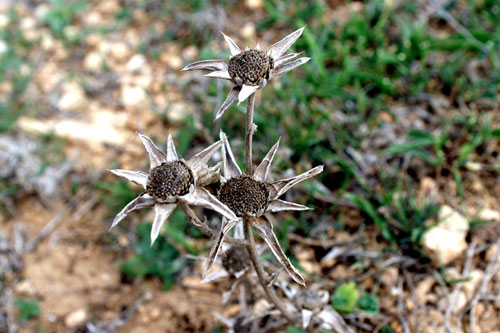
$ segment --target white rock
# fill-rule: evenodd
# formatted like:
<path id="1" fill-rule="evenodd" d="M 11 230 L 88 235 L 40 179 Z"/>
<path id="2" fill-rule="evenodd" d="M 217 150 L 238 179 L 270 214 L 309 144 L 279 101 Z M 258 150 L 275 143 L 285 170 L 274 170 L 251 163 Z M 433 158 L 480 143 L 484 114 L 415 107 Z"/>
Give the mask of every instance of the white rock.
<path id="1" fill-rule="evenodd" d="M 37 291 L 36 287 L 31 280 L 25 279 L 16 284 L 15 289 L 16 293 L 18 294 L 25 295 L 30 297 L 34 297 L 37 295 Z"/>
<path id="2" fill-rule="evenodd" d="M 8 45 L 4 40 L 0 40 L 0 55 L 6 53 L 8 50 Z"/>
<path id="3" fill-rule="evenodd" d="M 40 21 L 44 20 L 44 19 L 47 14 L 51 9 L 51 7 L 49 4 L 45 3 L 44 3 L 37 6 L 34 13 L 36 18 Z"/>
<path id="4" fill-rule="evenodd" d="M 448 230 L 448 231 L 459 232 L 466 234 L 469 229 L 469 223 L 467 219 L 463 215 L 452 208 L 446 205 L 441 207 L 439 214 L 439 227 Z"/>
<path id="5" fill-rule="evenodd" d="M 79 32 L 79 28 L 78 27 L 73 25 L 68 25 L 70 26 L 65 27 L 63 33 L 65 37 L 69 40 L 75 40 L 78 36 Z"/>
<path id="6" fill-rule="evenodd" d="M 432 261 L 436 266 L 447 265 L 462 255 L 467 248 L 466 237 L 469 228 L 469 224 L 466 218 L 461 214 L 447 205 L 441 207 L 439 214 L 439 224 L 436 226 L 428 230 L 424 235 L 422 241 L 423 248 Z"/>
<path id="7" fill-rule="evenodd" d="M 144 55 L 140 54 L 136 54 L 127 62 L 126 66 L 126 70 L 130 72 L 138 72 L 146 63 L 146 59 Z"/>
<path id="8" fill-rule="evenodd" d="M 452 313 L 456 314 L 461 312 L 465 307 L 468 303 L 465 293 L 463 291 L 459 291 L 456 295 L 456 297 L 452 305 Z M 451 295 L 449 296 L 441 299 L 438 303 L 438 308 L 444 311 L 448 306 L 450 301 Z"/>
<path id="9" fill-rule="evenodd" d="M 111 44 L 110 50 L 110 54 L 115 60 L 119 61 L 123 61 L 130 56 L 130 51 L 126 43 L 122 42 L 115 42 Z"/>
<path id="10" fill-rule="evenodd" d="M 145 91 L 142 87 L 134 86 L 126 86 L 128 85 L 122 87 L 121 96 L 122 101 L 125 106 L 132 107 L 138 107 L 136 108 L 146 107 L 148 104 L 148 97 Z"/>
<path id="11" fill-rule="evenodd" d="M 262 0 L 245 0 L 245 5 L 249 8 L 254 10 L 258 9 L 262 7 Z"/>
<path id="12" fill-rule="evenodd" d="M 97 111 L 95 110 L 88 112 L 88 118 L 80 119 L 44 120 L 39 120 L 25 117 L 21 117 L 18 122 L 20 128 L 28 132 L 45 134 L 50 133 L 75 141 L 82 142 L 94 148 L 103 144 L 123 145 L 126 141 L 127 137 L 123 132 L 127 122 L 127 116 L 126 112 L 116 112 L 101 108 Z M 90 104 L 89 109 L 93 109 Z"/>
<path id="13" fill-rule="evenodd" d="M 500 222 L 500 212 L 496 210 L 485 208 L 479 212 L 478 216 L 481 220 L 490 221 L 496 221 Z"/>
<path id="14" fill-rule="evenodd" d="M 0 14 L 0 29 L 4 29 L 5 28 L 9 25 L 9 18 L 7 14 L 1 13 Z"/>
<path id="15" fill-rule="evenodd" d="M 474 295 L 474 294 L 476 290 L 480 285 L 484 276 L 484 272 L 481 270 L 475 269 L 469 273 L 467 277 L 467 281 L 463 281 L 462 288 L 465 294 L 468 301 L 470 301 Z"/>
<path id="16" fill-rule="evenodd" d="M 428 277 L 418 283 L 415 289 L 415 296 L 418 302 L 422 305 L 427 303 L 429 293 L 436 282 L 436 280 L 432 277 Z"/>
<path id="17" fill-rule="evenodd" d="M 97 11 L 91 11 L 83 17 L 83 19 L 85 24 L 90 26 L 95 25 L 93 26 L 98 25 L 102 23 L 102 18 L 101 14 Z"/>
<path id="18" fill-rule="evenodd" d="M 101 70 L 103 66 L 104 60 L 103 62 L 103 58 L 99 52 L 95 51 L 88 53 L 84 59 L 84 64 L 83 62 L 84 69 L 90 72 L 97 72 Z"/>
<path id="19" fill-rule="evenodd" d="M 250 23 L 248 23 L 244 25 L 241 30 L 241 35 L 246 39 L 250 39 L 254 37 L 256 32 L 254 24 Z"/>
<path id="20" fill-rule="evenodd" d="M 423 236 L 422 242 L 423 248 L 426 253 L 431 259 L 435 266 L 447 265 L 456 259 L 462 256 L 467 247 L 464 233 L 451 231 L 438 227 L 434 227 L 426 232 Z"/>
<path id="21" fill-rule="evenodd" d="M 72 111 L 80 109 L 85 107 L 88 105 L 88 101 L 85 95 L 85 93 L 81 87 L 75 84 L 71 84 L 65 90 L 58 102 L 58 107 L 63 111 Z"/>
<path id="22" fill-rule="evenodd" d="M 31 17 L 26 17 L 22 19 L 19 26 L 23 31 L 35 29 L 36 25 L 37 24 L 35 19 Z"/>
<path id="23" fill-rule="evenodd" d="M 79 309 L 68 314 L 65 318 L 65 323 L 66 327 L 71 328 L 75 328 L 83 324 L 87 321 L 88 317 L 86 310 L 82 309 Z"/>

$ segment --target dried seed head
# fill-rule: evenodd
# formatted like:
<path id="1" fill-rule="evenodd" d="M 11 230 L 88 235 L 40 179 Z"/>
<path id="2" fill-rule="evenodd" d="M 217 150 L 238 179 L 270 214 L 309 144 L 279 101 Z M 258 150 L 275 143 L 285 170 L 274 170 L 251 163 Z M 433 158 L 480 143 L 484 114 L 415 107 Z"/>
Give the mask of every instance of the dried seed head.
<path id="1" fill-rule="evenodd" d="M 171 162 L 164 163 L 152 169 L 150 173 L 146 188 L 146 190 L 158 203 L 167 202 L 168 198 L 188 193 L 190 187 L 194 182 L 194 178 L 191 171 L 183 161 L 173 161 Z"/>
<path id="2" fill-rule="evenodd" d="M 262 80 L 264 79 L 268 80 L 270 71 L 273 67 L 274 63 L 273 60 L 262 51 L 256 50 L 249 50 L 240 53 L 229 60 L 228 71 L 233 81 L 237 78 L 240 78 L 244 84 L 254 86 L 259 85 Z"/>
<path id="3" fill-rule="evenodd" d="M 234 276 L 238 273 L 241 272 L 250 267 L 250 257 L 245 247 L 241 246 L 233 246 L 225 253 L 225 257 L 223 257 L 222 264 L 225 269 L 229 273 Z"/>
<path id="4" fill-rule="evenodd" d="M 225 204 L 239 217 L 247 215 L 254 215 L 257 213 L 266 209 L 269 202 L 269 193 L 264 183 L 257 181 L 246 175 L 242 175 L 228 180 L 220 189 L 218 195 L 218 199 Z"/>

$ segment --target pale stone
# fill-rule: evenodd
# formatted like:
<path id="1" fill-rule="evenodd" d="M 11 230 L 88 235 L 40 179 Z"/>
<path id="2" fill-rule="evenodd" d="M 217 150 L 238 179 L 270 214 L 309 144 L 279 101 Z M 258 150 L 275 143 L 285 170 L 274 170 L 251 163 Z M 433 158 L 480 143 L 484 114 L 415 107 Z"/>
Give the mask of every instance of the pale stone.
<path id="1" fill-rule="evenodd" d="M 69 84 L 60 98 L 58 102 L 58 107 L 63 111 L 72 111 L 80 109 L 85 107 L 88 105 L 88 101 L 83 90 L 79 85 L 75 84 Z"/>
<path id="2" fill-rule="evenodd" d="M 262 8 L 262 0 L 245 0 L 245 5 L 249 8 L 255 10 Z"/>
<path id="3" fill-rule="evenodd" d="M 497 210 L 485 208 L 479 212 L 478 216 L 481 220 L 490 221 L 495 221 L 500 222 L 500 212 Z"/>
<path id="4" fill-rule="evenodd" d="M 491 246 L 490 247 L 486 252 L 485 258 L 487 262 L 490 262 L 493 258 L 497 250 L 497 245 L 495 244 Z M 500 278 L 500 269 L 498 272 Z M 499 256 L 499 260 L 500 262 L 500 258 Z M 500 282 L 500 279 L 499 280 Z"/>
<path id="5" fill-rule="evenodd" d="M 425 252 L 436 266 L 447 265 L 456 259 L 462 256 L 467 247 L 467 244 L 465 238 L 465 234 L 451 231 L 437 227 L 428 230 L 423 236 L 422 243 Z"/>
<path id="6" fill-rule="evenodd" d="M 85 70 L 89 71 L 90 72 L 97 72 L 101 70 L 103 66 L 104 62 L 103 58 L 99 52 L 95 51 L 91 52 L 89 52 L 84 59 L 83 65 Z"/>
<path id="7" fill-rule="evenodd" d="M 415 296 L 418 302 L 422 305 L 427 303 L 429 293 L 436 282 L 436 280 L 432 277 L 428 277 L 418 283 L 415 289 Z"/>
<path id="8" fill-rule="evenodd" d="M 166 62 L 169 67 L 175 70 L 177 70 L 181 69 L 182 65 L 182 59 L 178 56 L 174 54 L 170 54 L 166 57 L 165 58 Z"/>
<path id="9" fill-rule="evenodd" d="M 34 297 L 37 295 L 37 291 L 36 287 L 31 280 L 25 279 L 16 284 L 15 289 L 16 293 L 18 294 L 25 295 L 30 297 Z"/>
<path id="10" fill-rule="evenodd" d="M 155 320 L 159 318 L 161 316 L 161 312 L 159 308 L 157 307 L 153 307 L 150 311 L 150 313 L 151 319 Z"/>
<path id="11" fill-rule="evenodd" d="M 398 277 L 399 277 L 399 269 L 396 267 L 387 267 L 381 275 L 381 281 L 389 287 L 392 287 L 396 285 Z"/>
<path id="12" fill-rule="evenodd" d="M 110 53 L 110 54 L 114 59 L 118 61 L 122 61 L 129 57 L 130 55 L 130 51 L 126 43 L 122 42 L 115 42 L 111 44 Z"/>
<path id="13" fill-rule="evenodd" d="M 87 311 L 83 309 L 79 309 L 68 314 L 65 318 L 65 323 L 66 327 L 71 328 L 75 328 L 83 324 L 87 321 L 88 317 Z"/>
<path id="14" fill-rule="evenodd" d="M 100 13 L 96 11 L 92 11 L 85 15 L 84 15 L 83 19 L 86 25 L 94 26 L 102 23 L 102 17 Z"/>
<path id="15" fill-rule="evenodd" d="M 36 20 L 32 17 L 26 17 L 22 19 L 19 25 L 19 26 L 23 31 L 30 30 L 34 29 L 36 26 Z"/>
<path id="16" fill-rule="evenodd" d="M 452 281 L 461 279 L 461 273 L 454 267 L 450 267 L 445 270 L 445 274 L 447 282 L 448 281 Z"/>
<path id="17" fill-rule="evenodd" d="M 107 0 L 105 1 L 100 1 L 96 7 L 97 11 L 98 11 L 105 14 L 114 14 L 120 10 L 121 8 L 119 1 L 115 0 Z"/>
<path id="18" fill-rule="evenodd" d="M 249 22 L 242 27 L 241 32 L 242 37 L 243 37 L 246 39 L 252 39 L 255 35 L 255 26 Z"/>
<path id="19" fill-rule="evenodd" d="M 48 12 L 51 10 L 51 6 L 47 3 L 44 3 L 37 6 L 34 13 L 37 20 L 38 19 L 39 21 L 43 21 Z"/>
<path id="20" fill-rule="evenodd" d="M 198 58 L 199 54 L 198 48 L 196 46 L 192 45 L 185 47 L 184 50 L 182 52 L 182 58 L 185 60 L 193 60 Z"/>
<path id="21" fill-rule="evenodd" d="M 130 86 L 127 85 L 122 87 L 121 98 L 124 105 L 130 107 L 138 107 L 136 108 L 146 107 L 148 104 L 148 97 L 145 91 L 142 87 Z"/>
<path id="22" fill-rule="evenodd" d="M 10 22 L 8 15 L 4 14 L 5 13 L 0 13 L 0 29 L 8 28 L 7 27 L 9 24 L 9 20 Z"/>
<path id="23" fill-rule="evenodd" d="M 459 291 L 456 295 L 454 302 L 451 306 L 452 313 L 456 314 L 461 312 L 465 307 L 468 303 L 467 298 L 464 292 L 463 291 Z M 438 308 L 444 311 L 448 308 L 451 296 L 450 294 L 450 296 L 442 298 L 438 303 Z"/>
<path id="24" fill-rule="evenodd" d="M 0 40 L 0 55 L 8 52 L 8 48 L 9 50 L 8 45 L 4 40 Z"/>
<path id="25" fill-rule="evenodd" d="M 439 214 L 439 227 L 450 231 L 457 232 L 461 232 L 465 234 L 469 231 L 469 223 L 467 219 L 463 215 L 452 208 L 446 205 L 441 207 Z"/>
<path id="26" fill-rule="evenodd" d="M 469 224 L 466 218 L 461 214 L 447 205 L 441 207 L 439 214 L 439 224 L 436 226 L 428 230 L 424 235 L 422 241 L 423 248 L 426 253 L 431 259 L 435 266 L 447 265 L 462 255 L 467 247 L 466 236 L 469 229 Z"/>
<path id="27" fill-rule="evenodd" d="M 71 41 L 71 40 L 75 40 L 78 37 L 79 33 L 79 29 L 78 27 L 73 25 L 68 25 L 70 26 L 65 27 L 63 33 L 66 38 Z"/>
<path id="28" fill-rule="evenodd" d="M 136 72 L 140 70 L 146 63 L 146 59 L 144 55 L 140 54 L 136 54 L 127 62 L 126 66 L 126 70 L 130 72 Z"/>
<path id="29" fill-rule="evenodd" d="M 25 131 L 46 134 L 50 133 L 73 140 L 85 143 L 90 146 L 95 146 L 105 144 L 110 144 L 121 145 L 125 144 L 127 136 L 123 133 L 127 120 L 127 115 L 123 112 L 119 113 L 107 110 L 100 110 L 97 112 L 89 112 L 90 119 L 74 119 L 52 120 L 42 120 L 32 119 L 25 117 L 20 118 L 18 122 L 19 127 Z"/>
<path id="30" fill-rule="evenodd" d="M 466 168 L 471 171 L 480 171 L 482 168 L 481 164 L 477 162 L 469 161 L 465 164 L 465 166 Z"/>
<path id="31" fill-rule="evenodd" d="M 55 41 L 53 37 L 49 34 L 48 33 L 44 33 L 42 36 L 41 44 L 42 48 L 46 51 L 50 51 L 51 50 L 55 47 Z"/>
<path id="32" fill-rule="evenodd" d="M 467 281 L 463 281 L 462 288 L 466 296 L 468 301 L 470 301 L 473 297 L 475 292 L 480 285 L 484 276 L 484 272 L 481 270 L 476 269 L 472 271 L 467 275 Z"/>

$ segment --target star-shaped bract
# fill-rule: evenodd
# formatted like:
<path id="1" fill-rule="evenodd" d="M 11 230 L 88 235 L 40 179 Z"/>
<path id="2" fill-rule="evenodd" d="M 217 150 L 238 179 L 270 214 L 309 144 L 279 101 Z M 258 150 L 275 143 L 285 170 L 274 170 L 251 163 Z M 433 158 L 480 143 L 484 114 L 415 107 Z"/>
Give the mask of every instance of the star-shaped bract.
<path id="1" fill-rule="evenodd" d="M 271 46 L 267 51 L 263 52 L 259 44 L 252 50 L 246 48 L 243 52 L 230 37 L 222 33 L 229 49 L 230 57 L 229 61 L 219 60 L 208 60 L 195 62 L 184 67 L 182 71 L 195 70 L 205 70 L 212 71 L 206 77 L 213 77 L 232 81 L 237 86 L 233 87 L 225 101 L 216 113 L 215 120 L 219 119 L 228 108 L 237 102 L 241 103 L 260 88 L 264 87 L 268 81 L 277 77 L 305 63 L 311 59 L 307 57 L 303 57 L 296 59 L 301 53 L 296 53 L 284 54 L 302 34 L 304 27 L 302 27 Z"/>
<path id="2" fill-rule="evenodd" d="M 277 212 L 289 210 L 307 210 L 311 208 L 295 203 L 278 199 L 292 187 L 302 181 L 320 174 L 323 170 L 323 166 L 318 166 L 304 173 L 293 177 L 272 182 L 265 183 L 274 156 L 279 146 L 279 140 L 270 150 L 251 176 L 243 174 L 236 162 L 225 134 L 221 131 L 220 136 L 222 144 L 224 175 L 221 180 L 222 184 L 217 197 L 237 215 L 239 219 L 223 219 L 221 227 L 212 247 L 205 266 L 205 275 L 211 267 L 222 244 L 225 236 L 239 221 L 250 224 L 266 242 L 277 259 L 293 279 L 301 285 L 305 285 L 303 278 L 287 258 L 274 233 L 272 224 L 263 214 L 267 212 Z M 230 197 L 234 195 L 234 200 Z M 228 189 L 224 187 L 233 187 Z"/>
<path id="3" fill-rule="evenodd" d="M 137 209 L 154 206 L 155 215 L 151 232 L 151 245 L 156 240 L 163 224 L 172 213 L 178 203 L 182 203 L 209 208 L 221 214 L 231 220 L 236 219 L 235 214 L 208 191 L 202 187 L 218 179 L 217 170 L 219 166 L 208 168 L 207 163 L 211 157 L 221 145 L 220 141 L 216 142 L 186 161 L 178 156 L 171 136 L 169 134 L 166 153 L 162 151 L 154 144 L 150 138 L 142 134 L 138 134 L 150 158 L 150 172 L 121 170 L 121 169 L 109 170 L 114 174 L 125 178 L 143 187 L 145 191 L 124 207 L 114 218 L 111 228 L 113 228 L 131 212 Z"/>

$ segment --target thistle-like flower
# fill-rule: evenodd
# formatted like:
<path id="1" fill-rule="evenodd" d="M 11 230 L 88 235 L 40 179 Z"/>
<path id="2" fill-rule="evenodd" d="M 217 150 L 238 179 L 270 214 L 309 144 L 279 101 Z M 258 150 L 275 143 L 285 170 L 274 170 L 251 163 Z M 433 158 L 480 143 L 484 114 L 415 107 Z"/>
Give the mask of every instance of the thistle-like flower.
<path id="1" fill-rule="evenodd" d="M 218 171 L 219 164 L 209 169 L 206 164 L 210 158 L 221 145 L 221 141 L 216 142 L 186 161 L 178 156 L 171 136 L 169 134 L 166 153 L 162 152 L 152 141 L 149 137 L 138 134 L 150 158 L 150 172 L 132 171 L 118 169 L 110 170 L 114 174 L 125 178 L 143 187 L 145 191 L 133 200 L 119 212 L 113 221 L 111 228 L 113 228 L 131 212 L 137 209 L 154 206 L 155 215 L 151 232 L 151 245 L 156 240 L 163 224 L 168 218 L 179 203 L 184 203 L 209 208 L 232 220 L 238 218 L 231 210 L 203 187 L 219 179 Z"/>
<path id="2" fill-rule="evenodd" d="M 211 267 L 226 235 L 239 221 L 250 224 L 266 242 L 275 256 L 291 277 L 299 284 L 305 285 L 304 279 L 287 258 L 278 241 L 273 231 L 273 226 L 263 214 L 267 212 L 277 212 L 289 210 L 310 210 L 306 206 L 277 199 L 296 184 L 319 174 L 323 171 L 323 166 L 318 166 L 304 173 L 293 177 L 272 182 L 265 184 L 272 160 L 279 146 L 279 141 L 273 146 L 252 175 L 243 174 L 235 160 L 225 134 L 221 131 L 220 136 L 222 144 L 224 175 L 221 179 L 222 184 L 218 194 L 218 199 L 234 212 L 238 219 L 223 219 L 221 227 L 212 247 L 205 266 L 205 274 Z"/>
<path id="3" fill-rule="evenodd" d="M 238 104 L 245 100 L 259 89 L 264 87 L 268 81 L 281 75 L 307 62 L 311 58 L 303 57 L 296 59 L 301 53 L 284 54 L 290 47 L 302 34 L 304 27 L 302 27 L 271 46 L 266 52 L 262 51 L 259 43 L 254 49 L 246 48 L 243 52 L 230 37 L 222 33 L 229 49 L 230 55 L 229 61 L 219 60 L 213 60 L 199 61 L 186 66 L 181 70 L 207 70 L 212 71 L 205 76 L 229 80 L 236 84 L 232 89 L 222 106 L 216 112 L 215 120 L 219 119 L 228 108 L 238 101 Z"/>

